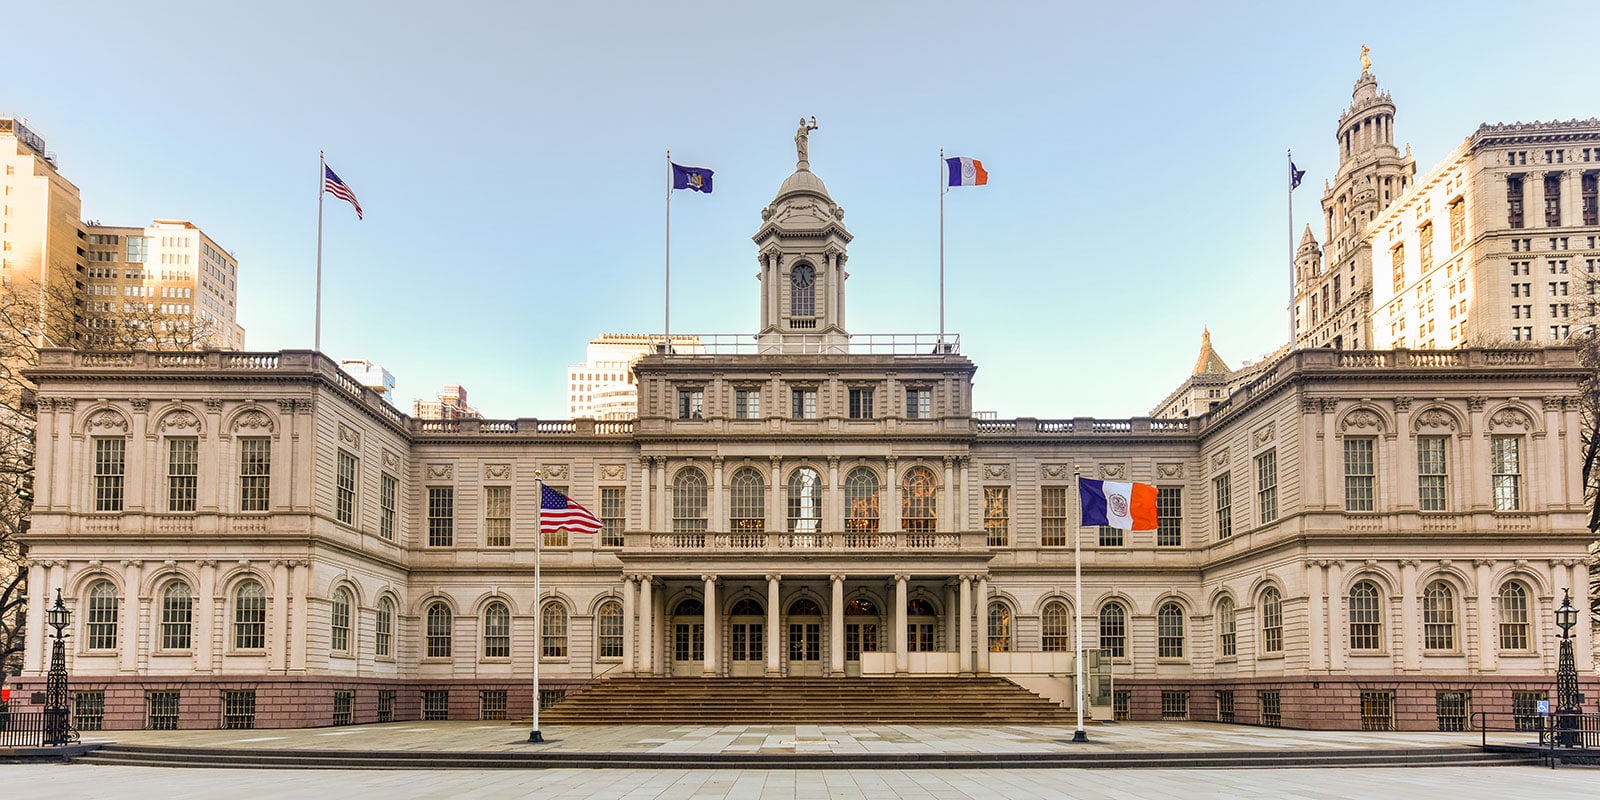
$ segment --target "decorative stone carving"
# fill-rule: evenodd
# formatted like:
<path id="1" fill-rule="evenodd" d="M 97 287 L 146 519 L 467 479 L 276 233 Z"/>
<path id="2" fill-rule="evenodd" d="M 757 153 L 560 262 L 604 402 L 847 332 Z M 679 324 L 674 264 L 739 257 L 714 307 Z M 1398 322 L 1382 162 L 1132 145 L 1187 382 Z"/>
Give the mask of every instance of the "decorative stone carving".
<path id="1" fill-rule="evenodd" d="M 122 414 L 110 409 L 102 409 L 91 416 L 88 421 L 88 427 L 92 430 L 116 430 L 126 434 L 128 430 L 128 423 Z"/>
<path id="2" fill-rule="evenodd" d="M 214 414 L 220 412 L 223 406 L 223 401 L 218 398 L 209 398 L 204 401 L 207 411 Z"/>
<path id="3" fill-rule="evenodd" d="M 1228 450 L 1224 449 L 1214 454 L 1211 459 L 1213 469 L 1224 467 L 1229 463 L 1229 455 Z"/>
<path id="4" fill-rule="evenodd" d="M 295 401 L 292 399 L 278 399 L 276 402 L 281 414 L 292 414 L 295 408 Z"/>
<path id="5" fill-rule="evenodd" d="M 1486 404 L 1486 398 L 1482 396 L 1472 396 L 1467 398 L 1468 407 L 1470 412 L 1481 412 L 1484 408 Z"/>
<path id="6" fill-rule="evenodd" d="M 1260 447 L 1272 441 L 1275 436 L 1275 424 L 1270 422 L 1253 433 L 1253 443 L 1255 447 Z"/>
<path id="7" fill-rule="evenodd" d="M 1043 474 L 1048 478 L 1055 479 L 1062 479 L 1066 477 L 1071 473 L 1069 469 L 1066 465 L 1054 464 L 1047 464 L 1042 467 Z"/>
<path id="8" fill-rule="evenodd" d="M 384 467 L 393 470 L 398 470 L 400 467 L 400 457 L 395 453 L 386 449 L 382 453 L 382 462 Z"/>
<path id="9" fill-rule="evenodd" d="M 1331 412 L 1337 410 L 1339 402 L 1340 401 L 1334 398 L 1324 398 L 1322 401 L 1322 409 L 1326 412 Z"/>
<path id="10" fill-rule="evenodd" d="M 983 475 L 985 479 L 994 480 L 1005 480 L 1009 478 L 1009 464 L 985 464 L 983 470 Z"/>
<path id="11" fill-rule="evenodd" d="M 242 413 L 235 418 L 232 428 L 235 433 L 244 432 L 244 433 L 271 432 L 273 425 L 271 418 L 262 411 L 252 409 Z"/>
<path id="12" fill-rule="evenodd" d="M 568 475 L 568 466 L 565 464 L 547 464 L 540 467 L 546 479 L 565 479 Z"/>
<path id="13" fill-rule="evenodd" d="M 604 480 L 623 480 L 626 476 L 625 466 L 621 464 L 605 464 L 600 466 L 600 477 Z"/>
<path id="14" fill-rule="evenodd" d="M 1430 408 L 1418 416 L 1416 424 L 1418 429 L 1439 430 L 1447 430 L 1452 431 L 1456 430 L 1456 421 L 1452 415 L 1440 409 Z"/>
<path id="15" fill-rule="evenodd" d="M 1099 467 L 1099 473 L 1102 479 L 1107 479 L 1120 480 L 1125 477 L 1126 465 L 1119 463 L 1114 464 L 1101 464 Z"/>
<path id="16" fill-rule="evenodd" d="M 487 480 L 504 480 L 509 479 L 511 472 L 511 464 L 489 464 L 484 466 L 484 478 Z"/>
<path id="17" fill-rule="evenodd" d="M 1358 408 L 1345 416 L 1341 423 L 1341 430 L 1346 431 L 1354 430 L 1365 431 L 1369 429 L 1376 430 L 1381 426 L 1381 419 L 1377 413 L 1369 409 Z"/>
<path id="18" fill-rule="evenodd" d="M 1158 463 L 1156 466 L 1156 473 L 1158 478 L 1183 478 L 1183 463 Z"/>
<path id="19" fill-rule="evenodd" d="M 1307 414 L 1314 413 L 1320 410 L 1323 402 L 1318 398 L 1302 397 L 1300 403 L 1301 412 Z"/>
<path id="20" fill-rule="evenodd" d="M 1413 398 L 1406 396 L 1395 397 L 1393 401 L 1396 412 L 1404 412 L 1408 411 L 1412 403 Z"/>
<path id="21" fill-rule="evenodd" d="M 185 409 L 179 409 L 163 416 L 157 429 L 163 433 L 177 430 L 190 431 L 198 431 L 200 424 L 199 419 L 192 413 Z"/>
<path id="22" fill-rule="evenodd" d="M 143 413 L 147 412 L 149 404 L 149 400 L 144 398 L 134 398 L 129 401 L 130 405 L 136 413 Z"/>
<path id="23" fill-rule="evenodd" d="M 426 477 L 431 480 L 449 480 L 453 479 L 453 464 L 428 464 L 425 469 Z"/>
<path id="24" fill-rule="evenodd" d="M 1532 429 L 1532 424 L 1526 413 L 1517 408 L 1506 408 L 1495 413 L 1489 420 L 1490 429 L 1499 429 L 1516 428 L 1527 430 Z"/>
<path id="25" fill-rule="evenodd" d="M 338 427 L 338 432 L 341 443 L 345 444 L 357 449 L 360 449 L 360 432 L 341 422 Z"/>

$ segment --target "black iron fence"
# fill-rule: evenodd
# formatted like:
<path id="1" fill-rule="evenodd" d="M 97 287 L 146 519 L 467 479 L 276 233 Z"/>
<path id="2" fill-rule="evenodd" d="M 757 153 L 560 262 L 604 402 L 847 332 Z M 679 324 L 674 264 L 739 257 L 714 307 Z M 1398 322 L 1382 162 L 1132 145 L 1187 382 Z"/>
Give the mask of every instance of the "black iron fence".
<path id="1" fill-rule="evenodd" d="M 1600 713 L 1575 713 L 1534 715 L 1497 712 L 1476 712 L 1474 716 L 1483 746 L 1487 746 L 1490 733 L 1520 733 L 1530 737 L 1537 735 L 1537 746 L 1549 749 L 1600 749 Z"/>
<path id="2" fill-rule="evenodd" d="M 50 736 L 50 715 L 44 712 L 28 712 L 10 711 L 0 716 L 0 747 L 44 747 Z"/>

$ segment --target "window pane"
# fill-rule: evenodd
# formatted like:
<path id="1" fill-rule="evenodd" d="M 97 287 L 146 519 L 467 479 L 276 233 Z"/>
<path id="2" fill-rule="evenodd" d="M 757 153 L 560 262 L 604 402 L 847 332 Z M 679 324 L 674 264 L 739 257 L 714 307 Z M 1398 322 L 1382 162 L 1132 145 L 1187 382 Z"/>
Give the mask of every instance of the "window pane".
<path id="1" fill-rule="evenodd" d="M 355 512 L 355 501 L 358 465 L 356 457 L 342 450 L 338 454 L 338 466 L 336 480 L 336 511 L 338 522 L 349 525 L 354 524 Z"/>
<path id="2" fill-rule="evenodd" d="M 992 547 L 1002 547 L 1008 545 L 1009 535 L 1009 487 L 984 487 L 984 527 L 987 534 L 987 544 Z"/>
<path id="3" fill-rule="evenodd" d="M 168 512 L 193 512 L 196 508 L 198 473 L 198 438 L 168 438 Z"/>
<path id="4" fill-rule="evenodd" d="M 511 489 L 507 486 L 484 486 L 485 518 L 485 545 L 489 547 L 509 547 L 511 543 Z"/>
<path id="5" fill-rule="evenodd" d="M 876 533 L 879 529 L 879 500 L 880 486 L 877 474 L 867 467 L 858 467 L 850 472 L 845 481 L 846 527 L 847 532 Z"/>
<path id="6" fill-rule="evenodd" d="M 1375 440 L 1371 438 L 1349 438 L 1344 441 L 1345 511 L 1375 511 Z"/>
<path id="7" fill-rule="evenodd" d="M 263 437 L 239 438 L 240 456 L 239 470 L 240 480 L 240 512 L 262 512 L 268 510 L 270 494 L 270 439 Z"/>
<path id="8" fill-rule="evenodd" d="M 1521 463 L 1520 454 L 1521 438 L 1516 436 L 1494 436 L 1491 440 L 1491 466 L 1494 501 L 1494 510 L 1499 511 L 1512 511 L 1521 509 L 1520 494 Z"/>
<path id="9" fill-rule="evenodd" d="M 1158 516 L 1158 525 L 1155 543 L 1159 546 L 1170 546 L 1174 547 L 1182 545 L 1182 487 L 1164 486 L 1158 488 L 1157 506 Z"/>
<path id="10" fill-rule="evenodd" d="M 1447 494 L 1447 473 L 1446 454 L 1447 438 L 1442 436 L 1426 436 L 1418 438 L 1418 471 L 1419 511 L 1444 511 L 1448 509 Z"/>
<path id="11" fill-rule="evenodd" d="M 235 592 L 234 629 L 234 648 L 238 650 L 259 650 L 265 648 L 266 614 L 266 598 L 264 590 L 260 583 L 252 580 L 240 584 Z"/>
<path id="12" fill-rule="evenodd" d="M 1064 547 L 1070 545 L 1067 534 L 1069 513 L 1068 494 L 1069 487 L 1057 486 L 1043 486 L 1041 490 L 1041 545 L 1048 547 Z"/>
<path id="13" fill-rule="evenodd" d="M 428 487 L 428 544 L 432 547 L 446 547 L 453 546 L 453 487 Z"/>
<path id="14" fill-rule="evenodd" d="M 1126 616 L 1123 607 L 1118 603 L 1112 602 L 1102 607 L 1099 617 L 1099 626 L 1100 648 L 1107 651 L 1112 658 L 1122 658 L 1126 656 Z"/>

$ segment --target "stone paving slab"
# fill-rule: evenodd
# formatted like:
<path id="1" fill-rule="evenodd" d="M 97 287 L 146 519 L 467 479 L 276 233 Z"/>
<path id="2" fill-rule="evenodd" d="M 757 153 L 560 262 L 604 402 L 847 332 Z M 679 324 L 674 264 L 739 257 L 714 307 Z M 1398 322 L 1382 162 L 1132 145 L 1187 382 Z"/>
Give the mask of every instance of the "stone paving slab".
<path id="1" fill-rule="evenodd" d="M 472 722 L 406 722 L 315 729 L 84 732 L 84 743 L 113 742 L 133 745 L 262 749 L 467 752 L 547 752 L 700 754 L 735 753 L 936 754 L 1206 752 L 1265 750 L 1364 750 L 1478 746 L 1478 733 L 1310 731 L 1207 723 L 1120 723 L 1089 726 L 1089 744 L 1072 744 L 1072 726 L 1026 725 L 959 726 L 886 724 L 860 725 L 644 725 L 544 726 L 545 744 L 529 744 L 527 724 Z M 1501 734 L 1490 736 L 1491 743 L 1526 744 L 1528 734 Z"/>

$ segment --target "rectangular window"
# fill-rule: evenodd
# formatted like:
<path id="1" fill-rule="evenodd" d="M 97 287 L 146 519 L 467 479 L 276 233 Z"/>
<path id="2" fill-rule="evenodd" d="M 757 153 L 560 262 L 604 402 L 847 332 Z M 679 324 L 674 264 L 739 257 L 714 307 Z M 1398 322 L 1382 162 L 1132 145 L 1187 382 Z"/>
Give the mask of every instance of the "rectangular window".
<path id="1" fill-rule="evenodd" d="M 1234 705 L 1234 694 L 1232 690 L 1216 690 L 1217 719 L 1218 723 L 1231 723 L 1235 722 Z"/>
<path id="2" fill-rule="evenodd" d="M 377 723 L 388 723 L 394 721 L 394 707 L 396 695 L 396 690 L 378 690 Z"/>
<path id="3" fill-rule="evenodd" d="M 791 419 L 817 419 L 817 391 L 813 388 L 796 388 L 791 389 Z"/>
<path id="4" fill-rule="evenodd" d="M 222 727 L 231 730 L 247 730 L 256 726 L 256 690 L 229 690 L 222 692 Z"/>
<path id="5" fill-rule="evenodd" d="M 480 690 L 480 705 L 479 720 L 505 720 L 507 715 L 508 699 L 508 690 L 501 689 L 499 690 Z"/>
<path id="6" fill-rule="evenodd" d="M 1224 473 L 1215 477 L 1213 481 L 1214 507 L 1214 517 L 1216 528 L 1216 536 L 1218 540 L 1229 538 L 1232 534 L 1231 501 L 1231 478 L 1230 473 Z"/>
<path id="7" fill-rule="evenodd" d="M 1123 547 L 1125 542 L 1123 530 L 1112 526 L 1097 526 L 1097 536 L 1098 546 L 1103 547 Z"/>
<path id="8" fill-rule="evenodd" d="M 353 723 L 354 692 L 349 690 L 338 690 L 334 694 L 332 725 L 337 726 L 347 726 Z"/>
<path id="9" fill-rule="evenodd" d="M 1131 714 L 1131 692 L 1124 690 L 1115 690 L 1113 693 L 1113 719 L 1116 721 L 1129 721 Z"/>
<path id="10" fill-rule="evenodd" d="M 1395 731 L 1394 718 L 1394 692 L 1390 690 L 1361 691 L 1361 719 L 1363 731 Z"/>
<path id="11" fill-rule="evenodd" d="M 740 419 L 757 419 L 761 418 L 760 397 L 760 389 L 736 389 L 735 394 L 735 418 Z"/>
<path id="12" fill-rule="evenodd" d="M 189 437 L 168 439 L 167 457 L 168 467 L 167 484 L 168 494 L 167 511 L 172 512 L 192 512 L 196 511 L 198 471 L 198 439 Z"/>
<path id="13" fill-rule="evenodd" d="M 1438 730 L 1448 732 L 1467 731 L 1471 695 L 1470 691 L 1436 691 L 1436 714 Z"/>
<path id="14" fill-rule="evenodd" d="M 541 689 L 539 693 L 539 701 L 541 709 L 547 709 L 565 700 L 566 696 L 566 689 Z"/>
<path id="15" fill-rule="evenodd" d="M 874 415 L 874 391 L 869 388 L 851 388 L 848 393 L 849 409 L 849 418 L 854 419 L 871 419 Z"/>
<path id="16" fill-rule="evenodd" d="M 424 721 L 436 721 L 449 720 L 449 690 L 424 690 L 422 708 Z"/>
<path id="17" fill-rule="evenodd" d="M 393 540 L 395 536 L 396 524 L 396 510 L 397 478 L 387 473 L 382 473 L 380 481 L 380 536 L 387 540 Z"/>
<path id="18" fill-rule="evenodd" d="M 1070 545 L 1067 534 L 1068 528 L 1069 507 L 1068 496 L 1069 487 L 1055 486 L 1043 486 L 1041 490 L 1041 545 L 1048 547 L 1065 547 Z"/>
<path id="19" fill-rule="evenodd" d="M 1375 439 L 1370 437 L 1345 438 L 1343 446 L 1345 510 L 1352 512 L 1370 512 L 1375 510 Z"/>
<path id="20" fill-rule="evenodd" d="M 678 419 L 692 420 L 704 419 L 704 394 L 702 389 L 696 388 L 692 389 L 678 389 Z"/>
<path id="21" fill-rule="evenodd" d="M 94 438 L 94 469 L 95 507 L 96 512 L 113 512 L 122 511 L 125 469 L 126 441 L 122 438 Z"/>
<path id="22" fill-rule="evenodd" d="M 1405 266 L 1404 244 L 1398 244 L 1391 250 L 1391 262 L 1393 281 L 1393 291 L 1397 293 L 1402 292 L 1406 284 L 1404 264 Z"/>
<path id="23" fill-rule="evenodd" d="M 73 713 L 72 720 L 74 727 L 81 731 L 92 730 L 97 731 L 103 728 L 105 699 L 103 690 L 92 690 L 75 692 L 73 698 Z"/>
<path id="24" fill-rule="evenodd" d="M 1524 227 L 1523 201 L 1524 193 L 1524 179 L 1522 175 L 1512 175 L 1507 177 L 1507 202 L 1508 228 L 1519 229 Z"/>
<path id="25" fill-rule="evenodd" d="M 146 728 L 152 730 L 176 730 L 179 722 L 180 692 L 175 690 L 147 691 L 147 711 Z"/>
<path id="26" fill-rule="evenodd" d="M 453 547 L 453 524 L 454 520 L 453 497 L 453 487 L 428 487 L 428 514 L 427 521 L 429 547 Z"/>
<path id="27" fill-rule="evenodd" d="M 1266 524 L 1276 519 L 1278 513 L 1276 459 L 1275 450 L 1269 450 L 1256 458 L 1258 505 L 1259 524 Z"/>
<path id="28" fill-rule="evenodd" d="M 1182 488 L 1171 486 L 1158 487 L 1157 505 L 1158 523 L 1156 538 L 1156 546 L 1173 547 L 1182 546 Z"/>
<path id="29" fill-rule="evenodd" d="M 987 544 L 992 547 L 1006 547 L 1009 539 L 1009 487 L 984 487 L 984 527 L 987 533 Z"/>
<path id="30" fill-rule="evenodd" d="M 1448 436 L 1423 436 L 1418 438 L 1419 511 L 1448 511 L 1446 450 Z"/>
<path id="31" fill-rule="evenodd" d="M 1186 721 L 1189 717 L 1188 711 L 1189 691 L 1161 691 L 1161 719 L 1172 721 Z"/>
<path id="32" fill-rule="evenodd" d="M 147 255 L 147 237 L 139 236 L 128 236 L 126 240 L 126 256 L 125 261 L 132 263 L 142 263 L 146 261 Z"/>
<path id="33" fill-rule="evenodd" d="M 906 393 L 906 411 L 905 415 L 907 419 L 931 419 L 931 389 L 923 388 L 907 388 Z"/>
<path id="34" fill-rule="evenodd" d="M 1520 448 L 1521 438 L 1517 436 L 1491 436 L 1491 467 L 1493 491 L 1494 511 L 1515 511 L 1521 509 L 1521 469 Z"/>
<path id="35" fill-rule="evenodd" d="M 1465 243 L 1465 228 L 1464 199 L 1457 199 L 1449 204 L 1450 243 L 1451 251 L 1455 252 L 1460 250 Z"/>
<path id="36" fill-rule="evenodd" d="M 355 456 L 341 449 L 338 454 L 336 485 L 336 515 L 339 522 L 348 525 L 353 525 L 355 520 L 355 502 L 358 466 L 358 462 Z"/>
<path id="37" fill-rule="evenodd" d="M 544 532 L 543 546 L 548 547 L 569 547 L 568 531 L 563 528 L 557 530 Z M 545 484 L 548 488 L 570 498 L 567 486 L 561 485 Z"/>
<path id="38" fill-rule="evenodd" d="M 1600 225 L 1600 172 L 1590 171 L 1582 174 L 1581 181 L 1581 207 L 1582 225 L 1589 226 Z"/>
<path id="39" fill-rule="evenodd" d="M 1281 696 L 1278 690 L 1258 691 L 1258 697 L 1260 708 L 1260 724 L 1269 727 L 1282 727 Z"/>
<path id="40" fill-rule="evenodd" d="M 264 437 L 245 437 L 237 440 L 240 448 L 239 473 L 240 479 L 240 500 L 239 507 L 241 512 L 264 512 L 269 510 L 270 493 L 271 439 Z"/>
<path id="41" fill-rule="evenodd" d="M 600 546 L 605 547 L 620 547 L 624 545 L 625 509 L 625 489 L 620 487 L 601 487 L 600 517 L 604 526 L 600 534 Z"/>
<path id="42" fill-rule="evenodd" d="M 1433 264 L 1433 224 L 1425 224 L 1418 230 L 1419 242 L 1419 276 L 1424 275 L 1430 270 Z"/>
<path id="43" fill-rule="evenodd" d="M 484 491 L 485 517 L 485 547 L 509 547 L 511 543 L 511 489 L 507 486 L 485 486 Z"/>
<path id="44" fill-rule="evenodd" d="M 1562 173 L 1557 172 L 1553 174 L 1546 174 L 1544 181 L 1545 223 L 1547 227 L 1558 227 L 1562 225 L 1561 212 Z"/>

